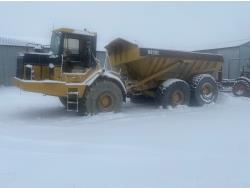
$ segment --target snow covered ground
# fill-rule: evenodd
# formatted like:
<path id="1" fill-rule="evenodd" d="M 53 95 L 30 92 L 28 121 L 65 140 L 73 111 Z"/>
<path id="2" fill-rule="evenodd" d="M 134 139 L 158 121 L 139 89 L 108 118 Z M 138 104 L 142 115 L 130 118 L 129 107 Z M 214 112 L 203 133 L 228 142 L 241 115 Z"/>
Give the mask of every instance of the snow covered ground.
<path id="1" fill-rule="evenodd" d="M 88 117 L 77 116 L 73 113 L 67 113 L 62 106 L 57 98 L 32 93 L 22 92 L 15 88 L 5 88 L 1 87 L 0 93 L 0 187 L 7 188 L 53 188 L 57 187 L 64 188 L 92 187 L 99 188 L 204 188 L 218 187 L 233 188 L 250 188 L 250 125 L 249 121 L 250 99 L 246 98 L 237 98 L 227 94 L 221 93 L 217 103 L 201 107 L 179 107 L 175 109 L 160 109 L 150 105 L 142 105 L 128 104 L 124 105 L 121 113 L 115 114 L 111 113 Z"/>

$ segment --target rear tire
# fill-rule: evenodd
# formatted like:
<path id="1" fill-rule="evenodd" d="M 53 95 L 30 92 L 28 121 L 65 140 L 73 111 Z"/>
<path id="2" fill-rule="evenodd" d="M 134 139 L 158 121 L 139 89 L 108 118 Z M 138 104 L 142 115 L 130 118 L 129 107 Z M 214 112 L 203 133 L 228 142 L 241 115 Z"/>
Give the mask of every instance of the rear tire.
<path id="1" fill-rule="evenodd" d="M 158 104 L 162 105 L 164 107 L 162 108 L 166 108 L 168 106 L 177 107 L 175 106 L 182 105 L 188 105 L 190 100 L 190 88 L 188 83 L 182 80 L 178 79 L 170 79 L 166 81 L 159 87 L 158 92 L 159 98 Z"/>
<path id="2" fill-rule="evenodd" d="M 233 87 L 233 94 L 238 97 L 241 96 L 249 97 L 250 95 L 250 84 L 247 80 L 243 79 L 240 79 L 236 80 L 236 82 Z"/>
<path id="3" fill-rule="evenodd" d="M 192 90 L 191 95 L 191 101 L 192 105 L 202 106 L 203 105 L 212 103 L 216 101 L 218 96 L 218 88 L 215 80 L 211 75 L 207 74 L 201 74 L 193 77 L 191 83 Z"/>
<path id="4" fill-rule="evenodd" d="M 81 114 L 95 114 L 103 112 L 119 112 L 121 108 L 123 97 L 121 89 L 115 83 L 111 81 L 106 79 L 107 80 L 98 80 L 89 87 L 80 103 L 79 112 Z"/>

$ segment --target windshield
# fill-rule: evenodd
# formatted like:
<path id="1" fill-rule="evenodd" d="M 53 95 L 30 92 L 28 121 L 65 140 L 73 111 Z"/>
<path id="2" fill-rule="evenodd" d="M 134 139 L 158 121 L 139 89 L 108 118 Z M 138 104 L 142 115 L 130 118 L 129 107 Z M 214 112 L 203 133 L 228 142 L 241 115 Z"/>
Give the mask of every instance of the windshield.
<path id="1" fill-rule="evenodd" d="M 51 40 L 51 44 L 50 48 L 53 53 L 53 54 L 58 55 L 59 51 L 60 43 L 61 36 L 60 38 L 60 33 L 53 32 L 52 35 Z"/>

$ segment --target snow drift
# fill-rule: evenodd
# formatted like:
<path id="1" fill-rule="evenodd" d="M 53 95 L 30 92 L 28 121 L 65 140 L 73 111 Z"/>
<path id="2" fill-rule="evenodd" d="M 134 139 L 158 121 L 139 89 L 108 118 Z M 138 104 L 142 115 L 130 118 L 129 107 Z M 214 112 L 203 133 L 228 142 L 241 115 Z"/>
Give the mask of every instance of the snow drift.
<path id="1" fill-rule="evenodd" d="M 65 111 L 57 98 L 32 93 L 22 92 L 15 88 L 0 88 L 1 97 L 0 124 L 0 186 L 15 188 L 51 187 L 72 188 L 80 187 L 139 188 L 168 187 L 175 188 L 180 187 L 201 188 L 222 187 L 233 188 L 237 187 L 246 188 L 250 187 L 250 180 L 249 176 L 250 170 L 250 139 L 249 135 L 250 127 L 248 120 L 250 105 L 250 99 L 233 97 L 229 94 L 220 93 L 218 103 L 199 107 L 189 107 L 183 106 L 176 108 L 161 109 L 151 105 L 125 104 L 121 113 L 111 113 L 94 116 L 82 117 Z"/>

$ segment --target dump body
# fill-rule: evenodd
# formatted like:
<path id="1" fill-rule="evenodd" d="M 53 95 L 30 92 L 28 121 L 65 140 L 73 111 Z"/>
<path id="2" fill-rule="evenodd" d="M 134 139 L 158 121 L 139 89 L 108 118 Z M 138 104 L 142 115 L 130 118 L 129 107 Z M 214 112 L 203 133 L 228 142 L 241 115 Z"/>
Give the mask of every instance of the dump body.
<path id="1" fill-rule="evenodd" d="M 126 82 L 127 88 L 129 92 L 135 92 L 147 90 L 151 89 L 156 88 L 164 81 L 170 78 L 178 78 L 186 81 L 190 80 L 192 76 L 199 74 L 211 74 L 216 78 L 218 77 L 218 73 L 221 69 L 223 61 L 223 57 L 219 55 L 205 54 L 199 53 L 187 52 L 168 50 L 152 49 L 148 48 L 141 48 L 135 44 L 119 38 L 109 43 L 106 47 L 109 58 L 109 63 L 112 69 L 121 72 L 122 78 Z"/>

